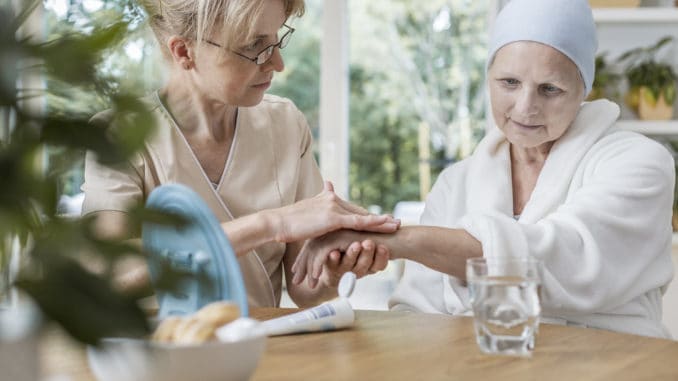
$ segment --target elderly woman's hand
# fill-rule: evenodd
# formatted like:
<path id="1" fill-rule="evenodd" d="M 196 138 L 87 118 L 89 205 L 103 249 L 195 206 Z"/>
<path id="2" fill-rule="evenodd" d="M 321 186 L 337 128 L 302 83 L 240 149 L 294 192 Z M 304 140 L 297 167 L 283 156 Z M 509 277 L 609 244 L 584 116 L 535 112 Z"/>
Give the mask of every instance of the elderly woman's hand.
<path id="1" fill-rule="evenodd" d="M 275 240 L 279 242 L 292 242 L 299 241 L 320 236 L 339 229 L 350 229 L 360 231 L 367 231 L 383 233 L 392 233 L 399 228 L 401 222 L 388 215 L 374 215 L 369 213 L 364 209 L 343 200 L 335 194 L 331 183 L 326 181 L 323 191 L 315 197 L 303 200 L 291 205 L 269 211 L 274 219 Z"/>
<path id="2" fill-rule="evenodd" d="M 338 231 L 307 241 L 295 261 L 292 268 L 294 274 L 293 283 L 298 285 L 308 276 L 308 285 L 313 289 L 319 284 L 329 287 L 336 287 L 342 275 L 349 271 L 354 272 L 358 278 L 381 271 L 386 268 L 389 258 L 389 252 L 386 246 L 376 244 L 371 240 L 359 241 L 358 233 L 349 231 Z"/>

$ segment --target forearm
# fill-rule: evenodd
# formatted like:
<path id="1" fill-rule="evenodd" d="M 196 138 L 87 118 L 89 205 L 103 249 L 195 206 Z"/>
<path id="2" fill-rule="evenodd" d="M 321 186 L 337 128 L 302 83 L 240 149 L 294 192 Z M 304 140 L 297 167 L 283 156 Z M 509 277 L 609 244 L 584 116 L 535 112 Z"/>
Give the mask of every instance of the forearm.
<path id="1" fill-rule="evenodd" d="M 378 234 L 351 232 L 351 237 L 343 241 L 370 239 L 387 247 L 390 253 L 390 259 L 408 259 L 422 264 L 434 270 L 465 280 L 465 264 L 467 259 L 482 256 L 482 246 L 476 239 L 464 230 L 429 226 L 410 226 L 403 227 L 393 234 Z"/>
<path id="2" fill-rule="evenodd" d="M 385 243 L 390 250 L 392 259 L 402 258 L 412 260 L 422 264 L 434 270 L 454 276 L 463 280 L 466 280 L 465 269 L 467 259 L 482 256 L 482 248 L 481 243 L 463 229 L 455 229 L 427 226 L 413 226 L 400 229 L 397 233 L 386 237 Z"/>
<path id="3" fill-rule="evenodd" d="M 227 237 L 237 256 L 241 256 L 262 245 L 276 240 L 276 226 L 274 214 L 266 210 L 246 216 L 240 217 L 231 221 L 222 223 L 221 225 Z"/>

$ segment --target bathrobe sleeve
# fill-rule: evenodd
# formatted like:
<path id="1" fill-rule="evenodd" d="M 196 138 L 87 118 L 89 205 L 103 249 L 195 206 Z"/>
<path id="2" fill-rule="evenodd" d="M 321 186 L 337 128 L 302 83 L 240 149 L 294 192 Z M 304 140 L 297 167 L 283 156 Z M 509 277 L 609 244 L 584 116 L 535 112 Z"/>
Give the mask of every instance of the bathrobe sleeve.
<path id="1" fill-rule="evenodd" d="M 610 311 L 651 290 L 666 286 L 673 275 L 670 256 L 671 236 L 671 219 L 675 172 L 673 159 L 665 148 L 653 141 L 632 133 L 618 132 L 609 135 L 597 142 L 583 159 L 570 183 L 566 200 L 552 212 L 535 221 L 516 221 L 505 215 L 470 213 L 462 219 L 461 226 L 481 242 L 485 257 L 528 256 L 541 259 L 544 263 L 542 304 L 545 310 L 563 316 Z M 549 191 L 556 192 L 561 190 L 542 187 L 541 192 L 533 193 L 529 203 L 538 205 L 541 197 L 548 197 Z"/>

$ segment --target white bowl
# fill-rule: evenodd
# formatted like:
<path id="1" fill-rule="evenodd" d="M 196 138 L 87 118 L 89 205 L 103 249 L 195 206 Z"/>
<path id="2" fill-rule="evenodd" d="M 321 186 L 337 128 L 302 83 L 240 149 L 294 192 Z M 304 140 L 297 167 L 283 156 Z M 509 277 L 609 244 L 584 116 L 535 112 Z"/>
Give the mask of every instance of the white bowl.
<path id="1" fill-rule="evenodd" d="M 265 348 L 266 336 L 257 336 L 230 343 L 217 341 L 196 345 L 186 345 L 164 344 L 140 340 L 116 338 L 104 339 L 100 348 L 89 347 L 87 353 L 90 367 L 98 381 L 179 381 L 192 380 L 199 381 L 236 380 L 248 380 L 252 375 Z"/>

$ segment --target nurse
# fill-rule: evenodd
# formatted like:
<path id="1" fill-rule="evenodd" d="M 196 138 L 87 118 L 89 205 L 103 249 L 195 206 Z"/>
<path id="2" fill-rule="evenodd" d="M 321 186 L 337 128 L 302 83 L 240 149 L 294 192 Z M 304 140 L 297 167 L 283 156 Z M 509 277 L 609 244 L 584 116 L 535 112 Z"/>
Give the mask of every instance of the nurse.
<path id="1" fill-rule="evenodd" d="M 167 84 L 144 100 L 156 124 L 154 135 L 146 142 L 145 149 L 123 168 L 112 169 L 101 165 L 90 152 L 86 156 L 83 214 L 96 213 L 99 232 L 107 237 L 130 238 L 139 233 L 126 231 L 126 211 L 130 205 L 144 201 L 153 189 L 165 183 L 182 183 L 197 191 L 215 214 L 237 253 L 251 306 L 277 306 L 280 302 L 283 274 L 291 280 L 291 266 L 305 240 L 341 228 L 379 232 L 394 232 L 400 224 L 389 216 L 376 216 L 339 198 L 329 182 L 324 185 L 312 152 L 312 137 L 304 116 L 289 100 L 265 94 L 275 74 L 285 68 L 279 51 L 288 44 L 295 30 L 287 22 L 291 16 L 302 16 L 304 9 L 303 0 L 142 0 L 168 69 L 169 78 Z M 336 296 L 336 285 L 341 275 L 349 270 L 361 275 L 384 269 L 389 254 L 371 241 L 355 242 L 341 257 L 337 251 L 324 268 L 321 287 L 312 289 L 304 285 L 286 282 L 290 296 L 300 306 L 310 306 Z M 130 287 L 148 282 L 145 267 L 138 267 L 124 274 L 121 282 Z M 112 112 L 103 112 L 92 118 L 95 124 L 109 125 Z"/>
<path id="2" fill-rule="evenodd" d="M 657 337 L 670 336 L 662 324 L 662 295 L 672 278 L 671 248 L 672 234 L 671 223 L 675 170 L 673 158 L 661 145 L 637 133 L 619 130 L 617 122 L 621 109 L 608 100 L 583 102 L 592 87 L 597 40 L 592 13 L 587 0 L 512 0 L 499 14 L 490 40 L 487 76 L 494 125 L 471 156 L 441 172 L 426 202 L 420 226 L 402 228 L 394 234 L 380 236 L 340 230 L 309 242 L 294 266 L 295 282 L 302 282 L 307 274 L 313 286 L 329 252 L 346 248 L 352 241 L 370 238 L 390 249 L 391 258 L 407 258 L 404 274 L 389 303 L 392 309 L 457 314 L 470 314 L 465 277 L 465 260 L 474 257 L 532 257 L 544 262 L 542 306 L 544 320 Z"/>

